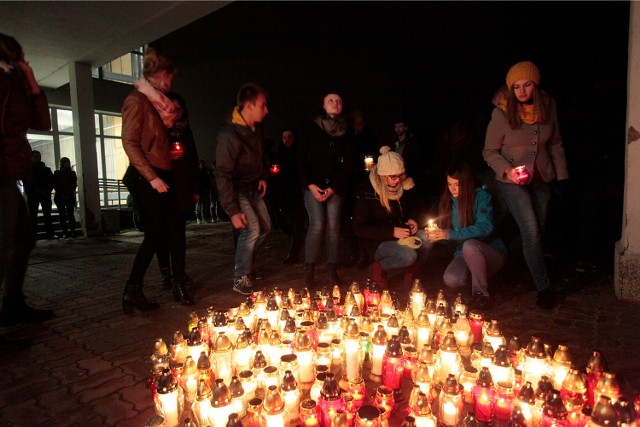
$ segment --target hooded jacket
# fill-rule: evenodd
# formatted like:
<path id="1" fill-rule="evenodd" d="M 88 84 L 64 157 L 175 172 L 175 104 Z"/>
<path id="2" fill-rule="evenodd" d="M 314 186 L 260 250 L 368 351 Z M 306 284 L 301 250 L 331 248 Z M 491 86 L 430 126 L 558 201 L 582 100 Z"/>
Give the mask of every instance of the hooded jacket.
<path id="1" fill-rule="evenodd" d="M 260 123 L 255 123 L 255 132 L 247 125 L 240 113 L 239 109 L 236 107 L 218 133 L 216 151 L 216 165 L 214 171 L 218 193 L 218 199 L 224 209 L 230 217 L 241 212 L 238 195 L 241 192 L 247 192 L 258 191 L 258 184 L 260 180 L 267 180 L 268 174 L 263 151 L 263 131 Z"/>

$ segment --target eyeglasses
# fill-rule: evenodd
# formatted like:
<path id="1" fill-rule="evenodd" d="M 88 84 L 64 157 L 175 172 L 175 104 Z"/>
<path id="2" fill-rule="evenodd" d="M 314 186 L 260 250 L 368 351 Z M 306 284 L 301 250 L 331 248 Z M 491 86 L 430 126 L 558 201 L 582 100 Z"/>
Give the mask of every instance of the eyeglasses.
<path id="1" fill-rule="evenodd" d="M 393 180 L 401 180 L 406 178 L 406 173 L 403 173 L 399 175 L 390 175 L 387 177 Z"/>

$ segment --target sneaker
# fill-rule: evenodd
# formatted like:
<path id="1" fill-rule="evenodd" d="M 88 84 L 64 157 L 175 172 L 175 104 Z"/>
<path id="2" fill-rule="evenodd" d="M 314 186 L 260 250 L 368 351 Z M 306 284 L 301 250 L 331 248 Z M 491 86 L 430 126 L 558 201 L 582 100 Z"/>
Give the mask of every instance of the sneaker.
<path id="1" fill-rule="evenodd" d="M 243 295 L 251 295 L 253 292 L 253 284 L 248 276 L 243 276 L 238 279 L 234 279 L 233 286 L 233 290 Z"/>
<path id="2" fill-rule="evenodd" d="M 554 308 L 555 302 L 555 296 L 553 290 L 550 288 L 548 288 L 538 292 L 537 296 L 536 305 L 543 309 L 550 310 Z"/>

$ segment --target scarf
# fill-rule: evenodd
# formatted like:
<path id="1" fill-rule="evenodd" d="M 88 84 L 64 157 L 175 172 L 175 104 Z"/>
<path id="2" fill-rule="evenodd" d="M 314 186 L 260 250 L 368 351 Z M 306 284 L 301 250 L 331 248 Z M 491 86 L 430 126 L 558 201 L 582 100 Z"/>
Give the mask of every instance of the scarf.
<path id="1" fill-rule="evenodd" d="M 11 72 L 13 68 L 13 66 L 6 62 L 2 60 L 0 60 L 0 70 L 1 70 L 7 74 Z"/>
<path id="2" fill-rule="evenodd" d="M 527 124 L 533 124 L 538 123 L 539 113 L 532 104 L 526 104 L 518 103 L 517 108 L 517 112 L 519 117 L 521 121 Z M 505 92 L 499 91 L 494 97 L 493 102 L 496 106 L 506 113 L 507 111 L 507 97 Z M 544 92 L 540 92 L 544 103 L 548 105 L 548 98 Z"/>
<path id="3" fill-rule="evenodd" d="M 175 120 L 181 115 L 181 111 L 175 107 L 173 103 L 166 95 L 159 91 L 150 84 L 148 80 L 143 77 L 134 81 L 135 88 L 147 97 L 161 118 L 165 127 L 169 129 L 173 127 Z"/>
<path id="4" fill-rule="evenodd" d="M 338 116 L 334 118 L 324 115 L 320 115 L 314 120 L 316 124 L 328 134 L 333 137 L 341 136 L 345 134 L 348 128 L 348 124 L 346 120 L 343 116 Z"/>
<path id="5" fill-rule="evenodd" d="M 412 178 L 406 178 L 402 183 L 402 185 L 391 187 L 387 185 L 385 176 L 378 175 L 377 170 L 377 164 L 371 167 L 369 175 L 369 180 L 376 194 L 380 199 L 380 203 L 385 207 L 388 212 L 391 212 L 391 208 L 388 200 L 400 200 L 405 190 L 409 190 L 416 186 Z"/>

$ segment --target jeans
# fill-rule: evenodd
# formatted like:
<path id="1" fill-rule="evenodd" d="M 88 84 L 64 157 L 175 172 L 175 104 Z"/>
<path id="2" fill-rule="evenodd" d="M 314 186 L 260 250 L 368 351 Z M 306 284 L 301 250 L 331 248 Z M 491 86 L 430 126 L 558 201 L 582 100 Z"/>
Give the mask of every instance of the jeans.
<path id="1" fill-rule="evenodd" d="M 35 246 L 35 240 L 26 203 L 16 184 L 15 179 L 12 183 L 4 178 L 0 178 L 5 181 L 0 182 L 0 282 L 4 287 L 4 300 L 24 301 L 23 286 L 30 253 Z"/>
<path id="2" fill-rule="evenodd" d="M 411 266 L 417 261 L 419 255 L 426 255 L 430 250 L 432 246 L 427 237 L 423 229 L 421 229 L 415 234 L 423 243 L 420 248 L 415 249 L 399 244 L 397 240 L 391 240 L 383 242 L 377 247 L 374 256 L 375 261 L 379 262 L 383 270 L 388 271 L 388 270 L 404 268 Z"/>
<path id="3" fill-rule="evenodd" d="M 248 276 L 253 270 L 257 251 L 263 243 L 271 229 L 271 220 L 265 203 L 257 191 L 255 192 L 241 192 L 238 194 L 240 211 L 246 216 L 247 222 L 247 226 L 243 229 L 237 230 L 237 238 L 235 264 L 234 279 L 238 279 L 244 276 Z"/>
<path id="4" fill-rule="evenodd" d="M 304 191 L 304 199 L 309 219 L 309 224 L 305 241 L 305 263 L 315 263 L 317 259 L 323 233 L 326 226 L 326 238 L 327 260 L 330 263 L 337 263 L 339 241 L 340 235 L 340 218 L 343 201 L 343 195 L 335 194 L 327 201 L 322 203 L 317 201 L 309 189 Z"/>
<path id="5" fill-rule="evenodd" d="M 551 193 L 549 184 L 542 182 L 525 185 L 518 185 L 509 183 L 497 182 L 507 206 L 519 228 L 522 240 L 523 253 L 537 290 L 541 291 L 551 287 L 542 250 L 542 232 L 545 222 Z"/>
<path id="6" fill-rule="evenodd" d="M 499 271 L 504 264 L 505 256 L 487 244 L 475 239 L 469 239 L 463 243 L 461 256 L 455 256 L 446 269 L 443 278 L 445 285 L 451 288 L 455 288 L 464 286 L 468 284 L 469 275 L 471 275 L 472 295 L 478 292 L 489 297 L 487 277 Z"/>

